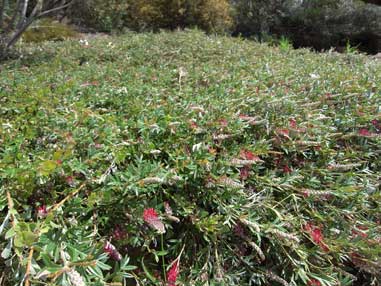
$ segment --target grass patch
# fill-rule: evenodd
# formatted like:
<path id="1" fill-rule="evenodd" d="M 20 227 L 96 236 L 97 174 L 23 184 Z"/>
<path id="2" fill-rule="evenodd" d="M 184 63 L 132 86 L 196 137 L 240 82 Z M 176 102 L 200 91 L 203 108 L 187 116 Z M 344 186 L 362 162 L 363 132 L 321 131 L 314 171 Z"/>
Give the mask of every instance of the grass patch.
<path id="1" fill-rule="evenodd" d="M 0 266 L 10 284 L 22 280 L 26 272 L 33 285 L 44 278 L 60 285 L 70 285 L 76 278 L 90 285 L 105 285 L 113 282 L 128 285 L 161 285 L 166 279 L 169 286 L 179 270 L 178 280 L 187 285 L 284 285 L 343 285 L 379 283 L 381 270 L 380 221 L 381 65 L 362 55 L 317 54 L 304 49 L 294 50 L 225 37 L 208 36 L 196 31 L 153 34 L 127 34 L 123 36 L 90 39 L 88 45 L 75 41 L 42 44 L 40 51 L 33 46 L 24 49 L 25 58 L 4 64 L 0 72 L 0 222 L 5 222 L 1 229 L 0 248 L 4 249 Z"/>

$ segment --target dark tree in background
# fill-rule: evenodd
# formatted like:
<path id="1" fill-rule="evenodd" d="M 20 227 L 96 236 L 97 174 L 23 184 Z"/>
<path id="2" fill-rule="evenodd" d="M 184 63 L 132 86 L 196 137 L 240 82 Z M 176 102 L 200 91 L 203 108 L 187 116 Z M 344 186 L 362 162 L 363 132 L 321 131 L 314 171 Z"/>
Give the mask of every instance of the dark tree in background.
<path id="1" fill-rule="evenodd" d="M 45 16 L 50 15 L 67 7 L 71 4 L 71 0 L 16 0 L 18 1 L 10 0 L 0 0 L 0 60 L 8 56 L 10 50 L 16 43 L 29 26 L 36 20 Z"/>

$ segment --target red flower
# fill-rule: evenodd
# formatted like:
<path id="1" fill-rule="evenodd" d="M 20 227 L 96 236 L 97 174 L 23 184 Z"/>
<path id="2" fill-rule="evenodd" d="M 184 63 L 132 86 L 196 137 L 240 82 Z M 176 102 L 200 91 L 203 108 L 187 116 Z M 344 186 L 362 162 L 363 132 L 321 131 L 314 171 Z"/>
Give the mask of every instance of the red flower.
<path id="1" fill-rule="evenodd" d="M 376 127 L 377 132 L 380 132 L 381 130 L 381 122 L 376 119 L 373 119 L 371 122 L 374 127 L 375 129 Z"/>
<path id="2" fill-rule="evenodd" d="M 247 115 L 241 114 L 239 116 L 240 119 L 245 120 L 249 120 L 253 118 L 253 117 Z"/>
<path id="3" fill-rule="evenodd" d="M 106 241 L 106 244 L 104 246 L 104 252 L 105 252 L 112 258 L 117 261 L 120 261 L 122 258 L 122 256 L 113 244 L 112 244 L 108 241 Z"/>
<path id="4" fill-rule="evenodd" d="M 121 240 L 125 238 L 126 238 L 127 234 L 119 225 L 116 225 L 114 230 L 112 234 L 112 237 L 116 240 Z"/>
<path id="5" fill-rule="evenodd" d="M 249 176 L 249 168 L 245 166 L 246 167 L 241 168 L 240 171 L 240 177 L 242 180 L 246 180 Z"/>
<path id="6" fill-rule="evenodd" d="M 222 118 L 223 119 L 219 119 L 218 122 L 221 127 L 227 127 L 228 125 L 228 121 L 226 119 Z"/>
<path id="7" fill-rule="evenodd" d="M 163 223 L 161 221 L 156 211 L 152 208 L 147 208 L 149 209 L 145 209 L 143 213 L 143 218 L 146 223 L 152 228 L 156 230 L 161 233 L 165 233 L 165 227 Z"/>
<path id="8" fill-rule="evenodd" d="M 308 282 L 308 286 L 321 286 L 321 285 L 320 281 L 319 281 L 315 279 L 310 279 Z"/>
<path id="9" fill-rule="evenodd" d="M 74 187 L 75 186 L 75 182 L 73 176 L 67 176 L 65 180 L 66 180 L 66 182 L 70 187 Z"/>
<path id="10" fill-rule="evenodd" d="M 361 226 L 357 226 L 357 229 L 352 229 L 352 234 L 357 237 L 358 236 L 359 236 L 363 238 L 367 238 L 368 236 L 368 235 L 365 231 L 369 230 L 368 229 L 367 227 L 363 226 L 359 225 Z"/>
<path id="11" fill-rule="evenodd" d="M 167 273 L 167 286 L 175 286 L 176 284 L 179 271 L 179 262 L 177 259 L 172 265 L 171 267 Z"/>
<path id="12" fill-rule="evenodd" d="M 291 173 L 292 172 L 291 168 L 288 167 L 288 165 L 285 165 L 283 168 L 283 172 L 286 173 Z"/>
<path id="13" fill-rule="evenodd" d="M 295 119 L 294 118 L 290 118 L 292 119 L 289 119 L 289 123 L 290 127 L 295 128 L 297 128 L 297 123 Z"/>
<path id="14" fill-rule="evenodd" d="M 319 228 L 314 228 L 311 232 L 311 236 L 314 242 L 318 244 L 320 244 L 321 243 L 323 239 L 323 235 L 321 229 Z"/>
<path id="15" fill-rule="evenodd" d="M 310 197 L 310 193 L 308 191 L 304 191 L 303 190 L 302 195 L 306 198 Z"/>
<path id="16" fill-rule="evenodd" d="M 240 151 L 240 155 L 239 155 L 242 159 L 246 160 L 261 161 L 260 158 L 250 151 L 248 150 L 243 149 Z"/>
<path id="17" fill-rule="evenodd" d="M 233 231 L 235 234 L 236 235 L 239 237 L 245 237 L 245 231 L 242 225 L 238 223 L 234 226 Z"/>
<path id="18" fill-rule="evenodd" d="M 359 135 L 367 137 L 365 136 L 371 136 L 371 134 L 368 129 L 364 128 L 362 128 L 358 131 Z"/>
<path id="19" fill-rule="evenodd" d="M 191 120 L 190 119 L 189 124 L 192 129 L 197 129 L 198 127 L 197 123 L 195 121 Z"/>
<path id="20" fill-rule="evenodd" d="M 289 130 L 287 129 L 277 129 L 276 131 L 278 135 L 281 135 L 285 137 L 289 138 Z"/>
<path id="21" fill-rule="evenodd" d="M 323 240 L 324 240 L 323 234 L 321 228 L 318 227 L 309 222 L 304 226 L 305 231 L 309 232 L 310 235 L 313 241 L 318 245 L 325 251 L 329 251 L 329 249 L 327 245 L 325 244 Z"/>
<path id="22" fill-rule="evenodd" d="M 41 205 L 43 206 L 39 206 L 37 209 L 37 214 L 38 218 L 45 218 L 48 214 L 48 213 L 47 209 L 45 205 Z"/>

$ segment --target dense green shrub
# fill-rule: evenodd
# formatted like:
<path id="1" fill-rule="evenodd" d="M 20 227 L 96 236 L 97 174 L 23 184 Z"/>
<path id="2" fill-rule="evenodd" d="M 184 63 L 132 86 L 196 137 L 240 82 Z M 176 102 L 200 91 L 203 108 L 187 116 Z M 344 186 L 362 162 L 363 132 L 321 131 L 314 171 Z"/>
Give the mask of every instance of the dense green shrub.
<path id="1" fill-rule="evenodd" d="M 74 2 L 70 8 L 68 9 L 67 14 L 74 22 L 84 27 L 90 28 L 102 32 L 110 32 L 113 30 L 117 30 L 121 29 L 126 25 L 125 21 L 128 10 L 129 5 L 127 0 L 88 0 L 84 1 L 80 0 L 74 0 Z"/>
<path id="2" fill-rule="evenodd" d="M 101 31 L 108 31 L 125 27 L 141 31 L 147 30 L 172 29 L 190 27 L 198 27 L 208 32 L 224 32 L 229 30 L 233 26 L 232 12 L 228 0 L 141 0 L 137 1 L 133 0 L 92 0 L 88 1 L 76 1 L 68 14 L 78 22 Z"/>
<path id="3" fill-rule="evenodd" d="M 38 21 L 34 24 L 23 34 L 22 39 L 25 42 L 36 42 L 64 40 L 70 38 L 75 38 L 78 34 L 73 28 L 65 24 L 57 22 L 51 19 L 47 18 Z"/>
<path id="4" fill-rule="evenodd" d="M 347 41 L 356 46 L 358 45 L 360 49 L 367 52 L 376 53 L 381 50 L 381 11 L 381 7 L 374 5 L 366 4 L 362 1 L 356 0 L 351 1 L 319 0 L 304 1 L 290 0 L 283 1 L 279 0 L 272 0 L 268 1 L 260 0 L 232 0 L 236 13 L 236 20 L 237 24 L 235 34 L 241 34 L 245 36 L 255 36 L 261 39 L 266 39 L 269 35 L 277 37 L 286 36 L 291 39 L 296 46 L 309 46 L 319 50 L 334 47 L 344 47 Z"/>
<path id="5" fill-rule="evenodd" d="M 199 32 L 181 33 L 133 34 L 89 40 L 88 44 L 72 41 L 39 45 L 37 50 L 26 50 L 24 59 L 3 64 L 0 73 L 0 279 L 9 285 L 20 285 L 23 279 L 35 285 L 160 285 L 173 286 L 176 279 L 183 285 L 229 285 L 320 286 L 379 285 L 381 280 L 381 209 L 380 205 L 381 137 L 381 65 L 366 56 L 319 54 L 308 51 L 274 47 L 226 37 L 206 36 Z M 131 284 L 121 284 L 128 279 Z"/>
<path id="6" fill-rule="evenodd" d="M 130 5 L 129 21 L 128 25 L 140 30 L 149 29 L 156 30 L 162 28 L 169 28 L 171 29 L 189 27 L 198 27 L 208 32 L 223 32 L 227 31 L 232 27 L 233 21 L 231 16 L 232 12 L 228 0 L 142 0 L 140 1 L 132 1 Z"/>

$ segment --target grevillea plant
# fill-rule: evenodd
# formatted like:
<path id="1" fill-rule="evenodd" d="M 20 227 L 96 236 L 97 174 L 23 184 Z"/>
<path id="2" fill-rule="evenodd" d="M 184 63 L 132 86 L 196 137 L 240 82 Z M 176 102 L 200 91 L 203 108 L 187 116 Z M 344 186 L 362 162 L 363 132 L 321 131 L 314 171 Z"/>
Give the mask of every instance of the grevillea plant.
<path id="1" fill-rule="evenodd" d="M 168 285 L 289 285 L 294 286 L 379 285 L 381 270 L 380 182 L 381 160 L 381 64 L 361 55 L 316 54 L 306 50 L 281 50 L 252 42 L 222 37 L 206 36 L 197 31 L 179 33 L 139 34 L 55 43 L 26 47 L 24 59 L 4 63 L 0 71 L 0 285 Z"/>

